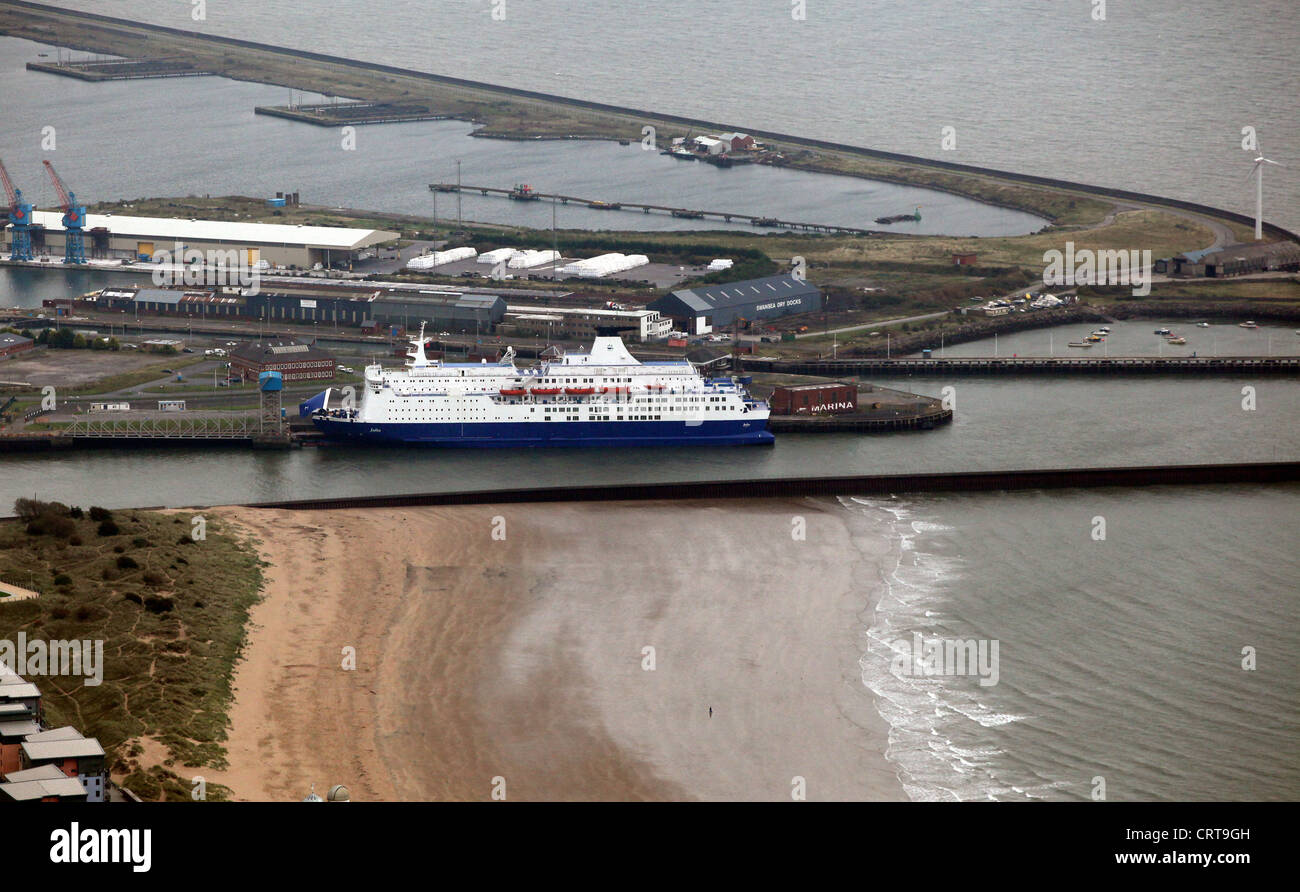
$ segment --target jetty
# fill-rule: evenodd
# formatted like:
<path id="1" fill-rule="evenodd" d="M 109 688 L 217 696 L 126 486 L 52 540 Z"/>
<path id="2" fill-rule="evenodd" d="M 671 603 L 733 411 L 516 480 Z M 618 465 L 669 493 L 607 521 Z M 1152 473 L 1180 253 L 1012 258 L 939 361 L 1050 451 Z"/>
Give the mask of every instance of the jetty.
<path id="1" fill-rule="evenodd" d="M 880 235 L 883 231 L 869 229 L 811 222 L 791 221 L 766 216 L 726 211 L 699 209 L 622 201 L 615 202 L 563 194 L 539 192 L 529 190 L 528 200 L 553 200 L 565 205 L 574 204 L 598 210 L 667 214 L 681 219 L 714 219 L 726 222 L 743 222 L 754 226 L 836 234 Z M 429 184 L 430 191 L 448 193 L 476 192 L 484 196 L 499 196 L 519 200 L 518 187 L 508 188 L 439 182 Z"/>

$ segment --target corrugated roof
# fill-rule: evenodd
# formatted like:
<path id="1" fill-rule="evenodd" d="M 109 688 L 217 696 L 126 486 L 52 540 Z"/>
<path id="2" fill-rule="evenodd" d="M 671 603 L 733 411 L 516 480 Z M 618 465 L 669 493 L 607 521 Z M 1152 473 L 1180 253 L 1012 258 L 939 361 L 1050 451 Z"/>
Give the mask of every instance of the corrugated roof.
<path id="1" fill-rule="evenodd" d="M 669 295 L 696 312 L 707 312 L 714 309 L 746 305 L 767 299 L 778 300 L 809 294 L 821 294 L 816 286 L 787 274 L 751 280 L 674 291 Z M 649 309 L 661 310 L 658 300 L 647 305 Z"/>
<path id="2" fill-rule="evenodd" d="M 400 233 L 369 229 L 241 222 L 87 214 L 86 228 L 107 227 L 113 236 L 207 242 L 235 242 L 256 245 L 290 245 L 329 249 L 352 250 L 397 239 Z M 61 212 L 32 211 L 33 222 L 51 231 L 63 231 Z"/>

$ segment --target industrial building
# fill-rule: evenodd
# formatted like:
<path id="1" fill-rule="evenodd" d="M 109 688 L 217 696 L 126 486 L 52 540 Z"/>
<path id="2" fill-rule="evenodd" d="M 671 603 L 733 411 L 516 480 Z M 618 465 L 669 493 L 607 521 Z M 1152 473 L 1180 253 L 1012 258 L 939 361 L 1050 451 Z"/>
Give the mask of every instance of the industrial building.
<path id="1" fill-rule="evenodd" d="M 819 383 L 776 387 L 770 400 L 771 411 L 773 415 L 829 414 L 849 413 L 857 410 L 858 387 L 853 384 L 837 382 L 823 384 Z"/>
<path id="2" fill-rule="evenodd" d="M 363 250 L 399 239 L 399 233 L 381 230 L 299 225 L 87 214 L 85 228 L 87 256 L 109 259 L 148 260 L 164 250 L 179 262 L 186 251 L 236 251 L 234 262 L 251 267 L 260 262 L 291 269 L 311 269 L 318 263 L 325 267 L 347 267 Z M 63 254 L 65 245 L 62 215 L 57 212 L 32 211 L 32 249 L 38 253 Z"/>
<path id="3" fill-rule="evenodd" d="M 256 380 L 261 372 L 278 371 L 285 381 L 333 379 L 336 369 L 334 357 L 310 345 L 300 343 L 293 339 L 247 342 L 230 352 L 231 373 L 247 380 Z"/>
<path id="4" fill-rule="evenodd" d="M 217 289 L 103 289 L 95 300 L 99 308 L 197 317 L 228 316 L 259 320 L 325 323 L 332 326 L 352 325 L 372 328 L 380 324 L 414 326 L 423 321 L 433 328 L 461 332 L 490 332 L 504 317 L 507 305 L 499 296 L 444 291 L 377 288 L 372 285 L 313 285 L 306 283 L 278 283 L 264 280 L 256 293 L 246 293 L 251 290 L 228 287 Z"/>
<path id="5" fill-rule="evenodd" d="M 739 320 L 751 321 L 823 310 L 823 296 L 817 287 L 792 275 L 787 274 L 751 280 L 679 290 L 648 304 L 647 308 L 673 320 L 675 327 L 691 334 L 701 334 L 730 325 Z"/>
<path id="6" fill-rule="evenodd" d="M 513 305 L 507 307 L 505 321 L 498 329 L 499 333 L 508 336 L 586 340 L 601 335 L 626 337 L 644 342 L 666 338 L 673 323 L 655 310 L 639 309 L 540 308 Z"/>
<path id="7" fill-rule="evenodd" d="M 20 335 L 9 333 L 0 333 L 0 359 L 6 358 L 33 348 L 34 344 L 32 339 Z"/>

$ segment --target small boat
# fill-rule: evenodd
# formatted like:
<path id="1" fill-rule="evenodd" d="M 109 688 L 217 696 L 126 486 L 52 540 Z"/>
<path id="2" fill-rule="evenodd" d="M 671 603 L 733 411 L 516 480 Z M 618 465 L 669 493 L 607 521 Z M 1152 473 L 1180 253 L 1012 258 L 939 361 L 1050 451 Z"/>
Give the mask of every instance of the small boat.
<path id="1" fill-rule="evenodd" d="M 1167 336 L 1171 334 L 1171 330 L 1167 328 L 1161 328 L 1154 330 L 1154 334 L 1162 336 Z"/>
<path id="2" fill-rule="evenodd" d="M 1240 323 L 1239 326 L 1240 327 L 1248 329 L 1255 329 L 1259 326 L 1253 321 L 1245 321 L 1247 322 Z"/>
<path id="3" fill-rule="evenodd" d="M 1185 338 L 1180 336 L 1172 336 L 1167 339 L 1167 343 L 1171 345 L 1185 345 L 1187 342 Z"/>
<path id="4" fill-rule="evenodd" d="M 557 387 L 552 388 L 544 387 L 534 387 L 529 390 L 534 395 L 543 395 L 545 396 L 556 395 L 561 392 L 561 388 Z"/>
<path id="5" fill-rule="evenodd" d="M 1195 325 L 1200 328 L 1209 328 L 1210 324 L 1207 322 L 1199 322 Z"/>
<path id="6" fill-rule="evenodd" d="M 1104 334 L 1108 334 L 1111 332 L 1111 328 L 1108 326 L 1102 326 L 1097 329 L 1097 331 Z"/>
<path id="7" fill-rule="evenodd" d="M 1084 339 L 1084 340 L 1090 343 L 1096 343 L 1104 341 L 1104 337 L 1100 336 L 1096 334 L 1091 334 Z"/>
<path id="8" fill-rule="evenodd" d="M 591 387 L 565 387 L 564 392 L 568 395 L 590 395 L 595 392 L 595 388 Z"/>
<path id="9" fill-rule="evenodd" d="M 1091 343 L 1081 342 L 1071 342 L 1067 345 L 1070 347 L 1079 348 L 1090 348 L 1093 346 Z"/>
<path id="10" fill-rule="evenodd" d="M 507 396 L 516 397 L 525 395 L 526 390 L 522 388 L 503 388 L 498 391 L 503 396 Z"/>

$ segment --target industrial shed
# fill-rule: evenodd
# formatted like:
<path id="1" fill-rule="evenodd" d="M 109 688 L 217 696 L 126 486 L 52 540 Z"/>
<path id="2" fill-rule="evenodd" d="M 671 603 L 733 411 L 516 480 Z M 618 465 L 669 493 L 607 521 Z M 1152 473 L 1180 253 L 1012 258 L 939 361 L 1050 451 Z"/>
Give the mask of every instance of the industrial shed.
<path id="1" fill-rule="evenodd" d="M 691 334 L 699 334 L 730 325 L 738 319 L 755 320 L 818 311 L 823 308 L 823 296 L 817 287 L 792 275 L 785 275 L 679 290 L 648 304 L 647 308 L 672 319 L 677 326 Z"/>
<path id="2" fill-rule="evenodd" d="M 428 294 L 389 290 L 371 304 L 372 319 L 389 324 L 414 328 L 424 321 L 434 328 L 460 332 L 490 332 L 503 319 L 507 308 L 506 302 L 500 296 L 476 294 Z"/>
<path id="3" fill-rule="evenodd" d="M 310 345 L 300 343 L 292 339 L 280 339 L 242 344 L 230 353 L 231 373 L 255 381 L 260 373 L 270 371 L 279 371 L 285 381 L 321 379 L 332 379 L 335 375 L 335 361 L 333 356 Z"/>
<path id="4" fill-rule="evenodd" d="M 261 260 L 275 266 L 311 268 L 317 263 L 327 266 L 347 266 L 363 249 L 396 240 L 400 233 L 380 230 L 336 227 L 87 214 L 86 221 L 88 255 L 126 259 L 153 258 L 158 252 L 165 251 L 176 257 L 188 249 L 206 253 L 210 251 L 237 251 L 238 262 L 250 266 Z M 33 211 L 33 224 L 42 227 L 46 252 L 61 255 L 64 249 L 62 213 Z"/>

